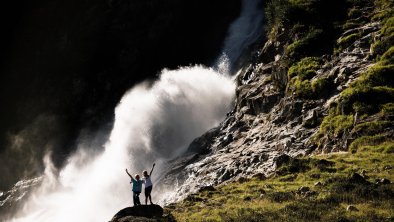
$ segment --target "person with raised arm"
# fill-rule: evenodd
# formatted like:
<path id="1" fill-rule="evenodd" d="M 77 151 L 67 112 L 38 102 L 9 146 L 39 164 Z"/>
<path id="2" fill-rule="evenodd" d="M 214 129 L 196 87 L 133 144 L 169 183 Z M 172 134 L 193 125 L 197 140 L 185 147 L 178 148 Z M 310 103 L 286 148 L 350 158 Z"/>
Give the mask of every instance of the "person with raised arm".
<path id="1" fill-rule="evenodd" d="M 144 175 L 143 181 L 145 185 L 145 203 L 147 206 L 148 199 L 149 197 L 150 204 L 154 204 L 152 202 L 151 194 L 153 186 L 153 184 L 151 180 L 151 176 L 155 166 L 155 163 L 153 163 L 153 166 L 149 174 L 148 174 L 146 170 L 144 171 L 143 172 L 143 177 Z"/>
<path id="2" fill-rule="evenodd" d="M 135 178 L 133 178 L 128 171 L 126 167 L 126 172 L 129 176 L 131 179 L 130 184 L 132 184 L 133 198 L 133 200 L 134 206 L 141 205 L 139 197 L 140 194 L 142 189 L 142 185 L 143 181 L 139 179 L 141 178 L 140 177 L 137 173 L 135 176 Z"/>

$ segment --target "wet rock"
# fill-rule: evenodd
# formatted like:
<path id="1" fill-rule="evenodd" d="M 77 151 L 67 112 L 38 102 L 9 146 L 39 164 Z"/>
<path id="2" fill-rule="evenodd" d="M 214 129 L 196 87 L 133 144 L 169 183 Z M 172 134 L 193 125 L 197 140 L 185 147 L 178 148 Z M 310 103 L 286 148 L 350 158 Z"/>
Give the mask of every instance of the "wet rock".
<path id="1" fill-rule="evenodd" d="M 360 211 L 353 205 L 348 205 L 346 209 L 346 211 L 350 211 L 348 212 L 354 211 L 352 212 Z"/>
<path id="2" fill-rule="evenodd" d="M 227 146 L 229 144 L 233 141 L 233 135 L 231 134 L 229 134 L 224 137 L 223 138 L 220 145 L 223 147 Z"/>
<path id="3" fill-rule="evenodd" d="M 204 135 L 193 140 L 189 147 L 187 151 L 189 153 L 194 153 L 205 154 L 209 152 L 210 150 L 211 145 L 218 134 L 220 132 L 218 127 L 216 128 L 214 128 L 205 133 Z"/>
<path id="4" fill-rule="evenodd" d="M 319 115 L 318 113 L 318 109 L 314 109 L 309 111 L 308 112 L 307 116 L 303 119 L 303 124 L 301 124 L 305 127 L 311 128 L 316 126 L 319 122 L 318 119 Z"/>
<path id="5" fill-rule="evenodd" d="M 229 170 L 226 169 L 222 175 L 220 176 L 219 181 L 223 182 L 224 181 L 229 180 L 231 178 L 231 174 Z"/>
<path id="6" fill-rule="evenodd" d="M 5 192 L 1 192 L 0 199 L 0 218 L 4 216 L 6 216 L 13 215 L 24 202 L 29 196 L 30 198 L 30 192 L 36 188 L 42 183 L 43 179 L 43 177 L 39 177 L 35 178 L 26 180 L 22 180 L 18 182 L 13 186 L 11 190 Z"/>
<path id="7" fill-rule="evenodd" d="M 141 221 L 152 221 L 147 218 L 160 217 L 162 217 L 163 213 L 163 209 L 161 206 L 157 205 L 140 205 L 138 206 L 137 206 L 125 208 L 116 213 L 112 219 L 111 222 Z M 143 218 L 138 218 L 138 217 L 142 217 Z"/>
<path id="8" fill-rule="evenodd" d="M 393 167 L 389 165 L 387 165 L 383 167 L 383 170 L 391 170 Z"/>

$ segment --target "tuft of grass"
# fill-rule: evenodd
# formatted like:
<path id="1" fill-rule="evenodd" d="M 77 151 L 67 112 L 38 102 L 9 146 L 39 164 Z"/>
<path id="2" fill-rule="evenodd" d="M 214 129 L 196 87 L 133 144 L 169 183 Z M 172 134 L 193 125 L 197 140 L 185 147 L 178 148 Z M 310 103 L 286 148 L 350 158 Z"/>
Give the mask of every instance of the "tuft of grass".
<path id="1" fill-rule="evenodd" d="M 289 68 L 288 73 L 288 78 L 290 79 L 297 76 L 301 79 L 300 80 L 310 79 L 314 76 L 316 75 L 316 71 L 320 68 L 321 64 L 321 62 L 319 58 L 315 57 L 306 57 L 301 60 Z"/>
<path id="2" fill-rule="evenodd" d="M 392 122 L 388 121 L 373 121 L 371 122 L 366 122 L 358 124 L 354 127 L 353 131 L 358 135 L 373 135 L 384 132 L 386 128 L 391 127 L 393 126 Z"/>
<path id="3" fill-rule="evenodd" d="M 349 131 L 352 127 L 354 122 L 354 118 L 353 115 L 336 115 L 332 114 L 335 112 L 331 111 L 329 115 L 325 118 L 321 124 L 320 131 L 320 133 L 325 134 L 330 134 L 335 137 L 342 135 L 345 131 Z"/>
<path id="4" fill-rule="evenodd" d="M 371 105 L 372 109 L 366 109 L 367 113 L 366 114 L 371 114 L 375 113 L 379 111 L 379 105 L 387 103 L 394 101 L 394 88 L 385 86 L 378 86 L 372 87 L 365 85 L 361 84 L 354 87 L 350 87 L 345 90 L 341 93 L 341 100 L 339 105 L 339 109 L 346 114 L 353 113 L 355 112 L 353 104 L 358 102 L 365 103 Z M 359 113 L 364 114 L 366 113 Z"/>
<path id="5" fill-rule="evenodd" d="M 390 117 L 394 117 L 394 103 L 386 103 L 388 104 L 383 104 L 380 112 L 382 116 L 390 118 Z"/>
<path id="6" fill-rule="evenodd" d="M 337 44 L 339 47 L 338 51 L 339 50 L 342 51 L 344 49 L 348 47 L 352 44 L 358 39 L 361 37 L 361 33 L 356 32 L 358 33 L 353 33 L 343 37 L 339 39 L 338 38 Z"/>
<path id="7" fill-rule="evenodd" d="M 316 57 L 305 57 L 298 62 L 292 65 L 288 71 L 288 77 L 289 81 L 288 86 L 288 92 L 293 92 L 296 97 L 308 99 L 313 99 L 320 98 L 328 96 L 330 91 L 333 86 L 332 81 L 328 78 L 320 78 L 310 81 L 316 74 L 321 65 L 321 60 Z"/>
<path id="8" fill-rule="evenodd" d="M 286 50 L 286 54 L 287 54 L 291 61 L 296 61 L 304 57 L 309 55 L 311 51 L 314 51 L 319 44 L 321 38 L 322 40 L 323 36 L 323 30 L 318 28 L 311 27 L 309 31 L 306 34 L 306 35 L 287 46 Z"/>
<path id="9" fill-rule="evenodd" d="M 371 48 L 372 50 L 373 55 L 379 56 L 380 55 L 384 54 L 388 49 L 394 45 L 394 13 L 390 15 L 393 17 L 388 18 L 384 23 L 383 27 L 380 31 L 381 36 L 379 40 L 374 43 Z M 394 8 L 394 4 L 393 2 L 393 6 Z"/>
<path id="10" fill-rule="evenodd" d="M 319 78 L 312 81 L 311 83 L 313 94 L 316 96 L 324 98 L 325 97 L 329 96 L 330 91 L 333 89 L 334 85 L 332 80 L 328 78 L 324 77 L 323 78 Z"/>

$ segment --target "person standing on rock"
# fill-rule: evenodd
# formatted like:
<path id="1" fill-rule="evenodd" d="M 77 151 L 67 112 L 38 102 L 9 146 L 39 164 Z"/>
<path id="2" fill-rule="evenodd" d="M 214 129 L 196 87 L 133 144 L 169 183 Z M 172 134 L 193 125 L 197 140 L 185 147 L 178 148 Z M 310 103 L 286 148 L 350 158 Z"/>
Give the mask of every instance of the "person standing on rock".
<path id="1" fill-rule="evenodd" d="M 155 166 L 155 163 L 153 163 L 153 166 L 148 176 L 147 170 L 143 171 L 143 177 L 144 175 L 143 181 L 145 185 L 145 204 L 147 205 L 148 198 L 149 198 L 150 204 L 154 204 L 152 202 L 151 193 L 153 186 L 151 179 L 151 177 L 153 170 Z"/>
<path id="2" fill-rule="evenodd" d="M 131 179 L 132 186 L 133 196 L 133 200 L 134 206 L 141 205 L 139 197 L 140 194 L 142 189 L 142 185 L 143 181 L 139 179 L 141 178 L 140 177 L 137 173 L 135 176 L 135 179 L 131 176 L 126 167 L 126 173 L 128 174 Z"/>

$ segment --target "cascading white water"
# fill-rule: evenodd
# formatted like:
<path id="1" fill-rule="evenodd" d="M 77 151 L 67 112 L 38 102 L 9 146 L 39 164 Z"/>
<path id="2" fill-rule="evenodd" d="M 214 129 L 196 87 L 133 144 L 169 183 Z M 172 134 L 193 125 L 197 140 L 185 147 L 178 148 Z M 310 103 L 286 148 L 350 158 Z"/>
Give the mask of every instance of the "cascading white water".
<path id="1" fill-rule="evenodd" d="M 223 54 L 221 58 L 219 58 L 219 65 L 223 60 L 228 61 L 228 65 L 234 64 L 239 58 L 244 50 L 252 44 L 258 39 L 262 32 L 263 12 L 261 5 L 262 1 L 260 0 L 242 0 L 242 8 L 240 16 L 230 25 L 229 32 L 225 40 L 223 50 Z"/>
<path id="2" fill-rule="evenodd" d="M 58 222 L 80 221 L 89 222 L 108 220 L 120 209 L 131 205 L 132 200 L 129 179 L 123 170 L 127 167 L 131 173 L 141 173 L 143 169 L 148 169 L 154 161 L 158 164 L 153 179 L 159 175 L 162 163 L 182 153 L 193 139 L 219 123 L 230 109 L 235 91 L 235 85 L 227 73 L 221 73 L 210 68 L 199 66 L 181 68 L 173 71 L 163 70 L 158 80 L 154 84 L 143 83 L 136 86 L 124 95 L 115 111 L 115 123 L 109 139 L 105 146 L 103 153 L 93 155 L 82 146 L 78 150 L 68 161 L 65 167 L 57 174 L 48 157 L 44 159 L 47 167 L 42 187 L 38 188 L 11 221 Z M 243 0 L 244 5 L 240 17 L 231 27 L 225 45 L 224 53 L 232 60 L 237 52 L 239 56 L 243 48 L 248 45 L 256 34 L 254 26 L 261 20 L 255 9 L 260 0 Z M 236 47 L 230 50 L 225 47 L 238 43 Z M 152 198 L 158 202 L 158 190 Z M 252 26 L 247 29 L 243 26 Z M 238 36 L 238 32 L 244 33 Z M 254 15 L 255 20 L 251 20 Z"/>

